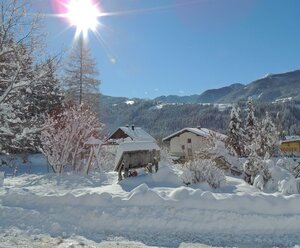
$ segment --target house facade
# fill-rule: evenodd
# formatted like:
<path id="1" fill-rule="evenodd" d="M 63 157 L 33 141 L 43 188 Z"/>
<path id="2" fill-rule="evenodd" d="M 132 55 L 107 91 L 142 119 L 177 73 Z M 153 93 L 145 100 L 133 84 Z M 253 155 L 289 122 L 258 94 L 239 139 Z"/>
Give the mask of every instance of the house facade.
<path id="1" fill-rule="evenodd" d="M 300 138 L 292 138 L 285 140 L 281 141 L 280 148 L 280 150 L 284 153 L 291 155 L 295 155 L 299 156 L 300 154 Z"/>
<path id="2" fill-rule="evenodd" d="M 222 134 L 216 132 L 205 128 L 185 128 L 168 136 L 163 139 L 163 143 L 168 146 L 171 157 L 175 160 L 191 160 L 195 157 L 196 153 L 204 149 L 208 148 L 211 144 L 208 139 L 211 134 L 215 135 L 215 136 L 221 140 L 225 140 L 226 136 Z"/>

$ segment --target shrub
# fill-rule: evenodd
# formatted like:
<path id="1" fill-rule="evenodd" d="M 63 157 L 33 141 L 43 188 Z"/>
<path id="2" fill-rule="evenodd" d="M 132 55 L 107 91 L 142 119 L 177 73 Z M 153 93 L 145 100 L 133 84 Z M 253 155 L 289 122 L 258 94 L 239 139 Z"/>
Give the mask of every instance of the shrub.
<path id="1" fill-rule="evenodd" d="M 300 164 L 298 160 L 294 158 L 284 157 L 277 161 L 276 165 L 281 167 L 287 170 L 293 174 L 296 178 L 300 177 Z"/>
<path id="2" fill-rule="evenodd" d="M 201 183 L 206 182 L 213 188 L 219 188 L 223 182 L 227 181 L 226 180 L 224 172 L 221 169 L 217 168 L 215 163 L 211 160 L 206 159 L 204 160 L 198 160 L 190 161 L 184 164 L 184 169 L 183 173 L 181 177 L 183 181 L 186 185 Z"/>

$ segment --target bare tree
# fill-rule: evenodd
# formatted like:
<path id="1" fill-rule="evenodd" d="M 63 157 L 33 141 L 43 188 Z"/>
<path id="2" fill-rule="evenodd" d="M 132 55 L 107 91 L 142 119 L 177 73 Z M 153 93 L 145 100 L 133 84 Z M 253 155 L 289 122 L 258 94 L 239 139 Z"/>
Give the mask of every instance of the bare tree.
<path id="1" fill-rule="evenodd" d="M 87 105 L 75 105 L 69 104 L 50 115 L 45 124 L 45 128 L 42 132 L 42 151 L 48 159 L 49 162 L 52 167 L 54 172 L 58 173 L 62 173 L 66 167 L 73 171 L 89 171 L 85 168 L 87 164 L 92 164 L 87 162 L 92 148 L 88 144 L 90 139 L 99 139 L 103 126 L 99 121 L 96 116 Z"/>
<path id="2" fill-rule="evenodd" d="M 99 91 L 100 81 L 101 80 L 97 79 L 99 73 L 98 72 L 96 62 L 92 56 L 90 49 L 87 43 L 81 38 L 80 38 L 72 49 L 68 58 L 65 70 L 64 85 L 66 87 L 67 97 L 68 98 L 81 104 L 83 102 L 90 103 L 90 98 L 93 94 L 99 97 Z"/>

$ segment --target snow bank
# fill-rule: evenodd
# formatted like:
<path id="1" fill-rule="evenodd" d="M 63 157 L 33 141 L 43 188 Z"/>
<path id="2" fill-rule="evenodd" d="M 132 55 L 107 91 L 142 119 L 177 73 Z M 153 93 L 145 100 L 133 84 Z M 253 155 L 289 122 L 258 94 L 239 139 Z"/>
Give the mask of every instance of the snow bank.
<path id="1" fill-rule="evenodd" d="M 179 174 L 181 174 L 181 171 L 174 168 L 167 164 L 160 164 L 159 169 L 157 173 L 145 173 L 143 169 L 138 170 L 138 176 L 136 177 L 132 177 L 124 179 L 123 180 L 119 182 L 119 184 L 124 190 L 129 191 L 127 190 L 132 190 L 142 184 L 144 184 L 149 187 L 151 188 L 160 187 L 168 187 L 173 188 L 183 186 L 183 184 L 180 178 L 179 179 Z"/>
<path id="2" fill-rule="evenodd" d="M 11 228 L 17 228 L 32 233 L 45 233 L 56 236 L 64 233 L 66 237 L 77 235 L 96 241 L 101 237 L 109 235 L 126 237 L 132 240 L 141 240 L 147 244 L 159 246 L 178 247 L 182 241 L 206 241 L 213 245 L 222 246 L 230 244 L 235 247 L 238 242 L 244 242 L 244 238 L 249 239 L 248 246 L 254 243 L 262 245 L 261 240 L 252 237 L 269 237 L 266 246 L 285 246 L 300 243 L 299 233 L 300 229 L 300 195 L 285 196 L 279 193 L 273 194 L 263 193 L 238 178 L 226 177 L 227 184 L 216 193 L 200 188 L 191 188 L 183 186 L 178 178 L 178 170 L 163 164 L 157 174 L 142 174 L 135 178 L 129 178 L 117 183 L 117 173 L 104 173 L 100 179 L 99 174 L 83 177 L 71 174 L 59 176 L 51 174 L 43 175 L 28 175 L 6 178 L 3 186 L 0 190 L 0 233 Z M 286 233 L 293 236 L 281 238 Z"/>
<path id="3" fill-rule="evenodd" d="M 41 154 L 33 154 L 29 155 L 23 154 L 25 155 L 19 154 L 21 155 L 1 155 L 0 158 L 0 172 L 4 172 L 7 176 L 17 175 L 21 175 L 26 173 L 28 174 L 32 173 L 37 174 L 44 174 L 49 172 L 51 170 L 49 169 L 47 159 Z"/>

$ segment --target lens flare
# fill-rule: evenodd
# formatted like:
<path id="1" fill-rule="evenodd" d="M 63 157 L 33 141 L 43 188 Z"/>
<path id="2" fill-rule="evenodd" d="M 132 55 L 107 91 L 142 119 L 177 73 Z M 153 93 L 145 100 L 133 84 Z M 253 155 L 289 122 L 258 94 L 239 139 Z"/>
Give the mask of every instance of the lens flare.
<path id="1" fill-rule="evenodd" d="M 56 3 L 56 8 L 58 12 L 60 17 L 64 18 L 68 21 L 70 25 L 76 28 L 76 32 L 75 36 L 78 37 L 81 33 L 85 37 L 87 37 L 88 32 L 91 31 L 95 32 L 100 24 L 98 19 L 102 15 L 99 6 L 92 0 L 61 0 Z"/>

